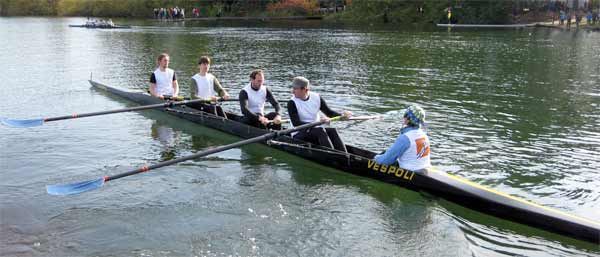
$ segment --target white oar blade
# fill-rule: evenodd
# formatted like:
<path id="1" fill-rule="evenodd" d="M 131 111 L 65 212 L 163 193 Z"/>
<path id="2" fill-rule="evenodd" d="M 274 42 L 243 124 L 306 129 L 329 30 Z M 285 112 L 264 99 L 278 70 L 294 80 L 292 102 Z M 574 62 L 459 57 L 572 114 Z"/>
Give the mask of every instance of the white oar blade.
<path id="1" fill-rule="evenodd" d="M 98 179 L 70 184 L 54 185 L 50 185 L 46 186 L 48 194 L 53 195 L 68 195 L 77 194 L 96 189 L 102 187 L 104 183 L 104 178 L 100 178 Z"/>
<path id="2" fill-rule="evenodd" d="M 20 128 L 24 128 L 31 127 L 40 126 L 44 123 L 44 119 L 28 119 L 24 120 L 12 119 L 4 118 L 0 117 L 0 123 L 6 126 Z"/>

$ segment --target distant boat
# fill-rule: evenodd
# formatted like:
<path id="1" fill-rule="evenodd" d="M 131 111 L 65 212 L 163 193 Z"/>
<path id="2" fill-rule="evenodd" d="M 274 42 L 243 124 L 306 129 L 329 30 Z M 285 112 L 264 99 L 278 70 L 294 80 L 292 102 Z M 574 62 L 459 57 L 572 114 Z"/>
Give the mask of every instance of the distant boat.
<path id="1" fill-rule="evenodd" d="M 445 24 L 435 24 L 439 27 L 452 27 L 471 28 L 515 28 L 532 27 L 536 25 L 534 24 L 449 24 L 443 23 Z"/>
<path id="2" fill-rule="evenodd" d="M 98 29 L 128 29 L 132 27 L 128 25 L 119 25 L 101 24 L 84 24 L 82 25 L 69 25 L 69 27 L 89 28 Z"/>

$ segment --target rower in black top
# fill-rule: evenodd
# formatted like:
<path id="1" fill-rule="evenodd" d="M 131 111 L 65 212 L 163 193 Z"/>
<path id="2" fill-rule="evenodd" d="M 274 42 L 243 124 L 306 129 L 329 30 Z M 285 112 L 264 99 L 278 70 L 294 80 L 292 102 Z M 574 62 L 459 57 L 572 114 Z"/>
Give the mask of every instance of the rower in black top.
<path id="1" fill-rule="evenodd" d="M 318 94 L 310 91 L 310 81 L 303 77 L 295 77 L 292 84 L 293 90 L 293 97 L 288 102 L 287 106 L 289 115 L 293 126 L 295 127 L 320 120 L 325 121 L 329 121 L 329 117 L 343 116 L 345 118 L 351 117 L 352 113 L 346 110 L 341 114 L 330 109 L 323 98 Z M 309 129 L 300 131 L 292 135 L 294 138 L 306 141 L 342 151 L 347 152 L 345 145 L 339 136 L 335 128 L 314 127 Z M 318 113 L 321 112 L 327 116 L 323 117 Z"/>
<path id="2" fill-rule="evenodd" d="M 278 102 L 274 97 L 270 89 L 263 85 L 264 79 L 264 72 L 261 70 L 253 70 L 250 75 L 250 83 L 247 85 L 240 91 L 239 96 L 240 105 L 242 114 L 244 115 L 241 121 L 252 126 L 277 130 L 281 130 L 281 117 L 279 114 L 281 108 Z M 264 105 L 267 100 L 275 109 L 275 111 L 264 115 Z"/>

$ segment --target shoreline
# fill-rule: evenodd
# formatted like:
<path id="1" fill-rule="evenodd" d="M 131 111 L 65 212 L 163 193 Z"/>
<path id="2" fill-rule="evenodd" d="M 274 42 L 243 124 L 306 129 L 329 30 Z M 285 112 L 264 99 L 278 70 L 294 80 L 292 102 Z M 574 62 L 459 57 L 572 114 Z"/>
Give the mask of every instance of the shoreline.
<path id="1" fill-rule="evenodd" d="M 323 20 L 324 16 L 317 15 L 313 16 L 251 16 L 239 17 L 235 16 L 219 17 L 201 17 L 178 19 L 162 19 L 152 18 L 147 20 L 165 22 L 173 22 L 196 21 L 218 21 L 241 20 L 250 20 L 254 21 L 259 20 L 259 21 L 280 20 Z"/>
<path id="2" fill-rule="evenodd" d="M 579 25 L 573 23 L 569 26 L 566 25 L 566 23 L 561 25 L 557 22 L 559 21 L 553 22 L 537 22 L 535 23 L 535 27 L 551 28 L 556 29 L 566 30 L 575 29 L 581 29 L 595 31 L 600 31 L 600 22 L 596 22 L 598 23 L 592 25 L 588 24 L 586 20 L 582 20 Z"/>
<path id="3" fill-rule="evenodd" d="M 556 24 L 552 22 L 546 22 L 537 22 L 518 24 L 451 24 L 439 23 L 435 25 L 438 27 L 461 28 L 516 28 L 535 27 L 557 29 L 565 30 L 576 29 L 581 29 L 595 31 L 600 31 L 600 23 L 592 25 L 587 24 L 587 21 L 583 22 L 583 21 L 578 25 L 571 23 L 570 27 L 565 24 Z"/>

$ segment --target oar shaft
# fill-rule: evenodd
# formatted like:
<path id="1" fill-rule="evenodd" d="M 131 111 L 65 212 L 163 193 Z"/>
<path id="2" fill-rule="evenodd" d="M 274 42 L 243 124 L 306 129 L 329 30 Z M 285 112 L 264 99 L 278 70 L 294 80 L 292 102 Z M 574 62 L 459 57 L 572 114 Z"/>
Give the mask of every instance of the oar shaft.
<path id="1" fill-rule="evenodd" d="M 181 101 L 184 100 L 196 100 L 189 97 L 178 97 L 166 96 L 162 96 L 167 100 Z M 217 101 L 221 102 L 238 101 L 240 100 L 236 98 L 232 98 L 224 99 L 218 96 Z M 209 102 L 212 100 L 208 99 L 203 99 L 207 102 Z"/>
<path id="2" fill-rule="evenodd" d="M 349 118 L 348 119 L 348 120 L 353 121 L 369 120 L 374 119 L 380 119 L 383 117 L 380 115 L 374 115 L 372 116 L 353 116 Z"/>
<path id="3" fill-rule="evenodd" d="M 293 128 L 281 131 L 275 131 L 256 137 L 244 140 L 231 144 L 214 148 L 184 157 L 159 163 L 149 166 L 145 166 L 137 169 L 112 176 L 107 176 L 87 181 L 60 185 L 48 185 L 47 190 L 48 194 L 55 195 L 69 195 L 81 193 L 100 188 L 104 185 L 105 182 L 148 171 L 154 169 L 177 163 L 201 157 L 215 153 L 238 147 L 248 144 L 264 141 L 301 130 L 306 129 L 326 123 L 327 122 L 322 121 L 315 122 L 306 124 Z M 339 116 L 330 120 L 338 120 Z"/>
<path id="4" fill-rule="evenodd" d="M 71 119 L 109 114 L 125 112 L 142 110 L 158 108 L 165 107 L 170 107 L 180 105 L 184 105 L 194 103 L 203 102 L 207 102 L 207 100 L 201 99 L 197 99 L 195 100 L 189 100 L 177 102 L 169 102 L 149 105 L 133 107 L 114 110 L 103 111 L 86 113 L 80 114 L 75 114 L 62 116 L 49 118 L 45 118 L 43 122 L 55 121 L 60 120 Z"/>
<path id="5" fill-rule="evenodd" d="M 234 99 L 235 98 L 224 99 L 220 98 L 215 101 L 214 101 L 210 99 L 204 99 L 204 101 L 208 104 L 216 104 L 218 102 L 236 102 L 240 100 L 236 98 Z"/>
<path id="6" fill-rule="evenodd" d="M 106 182 L 109 181 L 144 172 L 166 166 L 194 159 L 216 153 L 239 147 L 245 145 L 259 142 L 264 141 L 283 135 L 291 134 L 291 133 L 305 129 L 324 124 L 325 122 L 321 121 L 306 124 L 293 128 L 285 130 L 272 132 L 256 137 L 244 140 L 234 143 L 218 147 L 203 151 L 198 153 L 183 157 L 167 161 L 162 162 L 148 166 L 146 166 L 127 172 L 111 176 L 105 177 L 104 181 Z M 338 119 L 337 117 L 330 120 Z"/>

